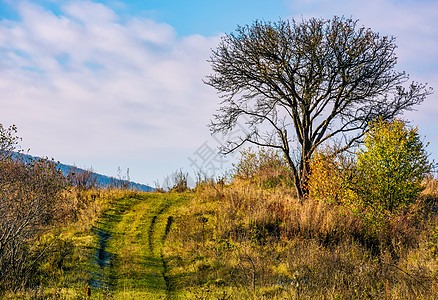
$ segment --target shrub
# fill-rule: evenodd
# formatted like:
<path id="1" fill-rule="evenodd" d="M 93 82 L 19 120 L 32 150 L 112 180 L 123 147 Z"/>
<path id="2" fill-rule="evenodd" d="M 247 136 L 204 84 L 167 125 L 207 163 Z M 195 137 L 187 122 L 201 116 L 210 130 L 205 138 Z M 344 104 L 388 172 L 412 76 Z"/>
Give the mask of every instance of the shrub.
<path id="1" fill-rule="evenodd" d="M 122 170 L 119 165 L 117 172 L 117 178 L 111 177 L 109 187 L 115 189 L 129 190 L 133 188 L 132 187 L 130 176 L 130 172 L 129 168 L 127 168 L 126 173 L 126 175 L 122 175 Z"/>
<path id="2" fill-rule="evenodd" d="M 0 147 L 1 151 L 0 162 L 0 292 L 6 287 L 13 289 L 29 284 L 31 279 L 35 279 L 35 270 L 44 258 L 52 242 L 42 243 L 40 239 L 46 230 L 65 218 L 62 202 L 64 189 L 67 184 L 66 179 L 59 170 L 54 162 L 47 159 L 33 159 L 18 153 L 14 152 L 17 139 L 15 136 L 16 128 L 12 127 L 5 129 L 0 125 Z"/>
<path id="3" fill-rule="evenodd" d="M 66 182 L 65 178 L 60 172 L 52 161 L 43 159 L 35 160 L 24 159 L 19 157 L 12 159 L 0 161 L 0 285 L 15 287 L 27 282 L 32 277 L 31 273 L 35 266 L 39 264 L 44 257 L 46 249 L 40 245 L 35 247 L 40 236 L 49 228 L 64 218 L 64 214 L 61 203 Z"/>
<path id="4" fill-rule="evenodd" d="M 310 195 L 330 203 L 350 203 L 358 207 L 365 208 L 377 213 L 393 213 L 402 208 L 406 208 L 419 198 L 420 193 L 424 188 L 421 183 L 430 171 L 432 166 L 428 159 L 424 144 L 420 139 L 417 128 L 408 127 L 405 121 L 395 119 L 391 122 L 378 120 L 370 126 L 370 130 L 365 135 L 364 148 L 358 150 L 357 157 L 352 157 L 345 154 L 336 154 L 336 149 L 328 147 L 315 153 L 311 163 L 311 173 L 309 177 L 309 187 Z"/>
<path id="5" fill-rule="evenodd" d="M 364 226 L 364 231 L 356 234 L 354 238 L 362 240 L 376 253 L 381 253 L 385 249 L 390 251 L 391 255 L 396 256 L 397 243 L 415 244 L 417 237 L 413 223 L 417 222 L 421 208 L 418 202 L 420 198 L 420 193 L 423 189 L 422 182 L 430 170 L 431 166 L 427 159 L 427 155 L 416 129 L 407 126 L 406 122 L 395 119 L 391 122 L 376 121 L 365 136 L 364 148 L 357 151 L 357 157 L 345 153 L 334 155 L 338 152 L 333 148 L 327 147 L 316 152 L 310 164 L 311 170 L 309 177 L 309 196 L 333 205 L 341 205 L 349 209 L 362 219 Z"/>
<path id="6" fill-rule="evenodd" d="M 292 185 L 290 170 L 284 157 L 278 151 L 271 148 L 258 148 L 256 151 L 250 148 L 240 151 L 241 157 L 239 161 L 233 165 L 234 168 L 233 173 L 235 179 L 242 179 L 254 181 L 261 185 L 263 187 L 274 187 L 282 183 L 288 185 Z"/>
<path id="7" fill-rule="evenodd" d="M 80 191 L 84 191 L 97 188 L 98 184 L 97 183 L 97 176 L 94 172 L 92 168 L 85 170 L 74 167 L 71 167 L 68 172 L 67 176 L 72 186 L 74 186 Z"/>
<path id="8" fill-rule="evenodd" d="M 392 213 L 401 208 L 406 208 L 418 198 L 420 193 L 424 188 L 421 183 L 425 177 L 431 170 L 431 163 L 429 163 L 425 147 L 419 136 L 417 128 L 408 127 L 405 121 L 395 119 L 391 122 L 386 122 L 378 119 L 371 127 L 369 132 L 365 135 L 365 148 L 359 151 L 357 158 L 357 167 L 354 185 L 350 186 L 358 196 L 359 204 L 381 212 L 386 211 Z"/>
<path id="9" fill-rule="evenodd" d="M 348 183 L 351 178 L 355 163 L 354 157 L 345 153 L 337 154 L 337 148 L 328 146 L 315 152 L 310 164 L 310 173 L 308 178 L 309 190 L 309 196 L 312 198 L 316 198 L 330 204 L 336 205 L 345 204 L 352 198 L 352 191 L 348 187 Z"/>
<path id="10" fill-rule="evenodd" d="M 14 125 L 9 126 L 11 127 L 5 128 L 1 123 L 0 125 L 0 160 L 3 160 L 7 158 L 10 158 L 13 153 L 16 149 L 17 146 L 20 139 L 17 135 L 16 137 L 17 130 L 17 127 Z"/>
<path id="11" fill-rule="evenodd" d="M 184 170 L 181 169 L 177 171 L 175 171 L 172 175 L 172 179 L 173 183 L 171 189 L 170 187 L 170 191 L 179 192 L 184 192 L 188 190 L 189 190 L 188 183 L 188 173 L 182 171 Z"/>

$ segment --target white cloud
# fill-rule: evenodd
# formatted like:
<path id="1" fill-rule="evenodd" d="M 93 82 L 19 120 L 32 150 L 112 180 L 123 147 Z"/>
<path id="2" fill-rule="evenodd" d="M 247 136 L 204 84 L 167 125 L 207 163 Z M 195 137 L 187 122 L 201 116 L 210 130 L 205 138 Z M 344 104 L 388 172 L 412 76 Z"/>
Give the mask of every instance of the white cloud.
<path id="1" fill-rule="evenodd" d="M 189 36 L 178 39 L 172 26 L 140 18 L 134 18 L 122 23 L 113 11 L 102 5 L 87 1 L 71 2 L 62 8 L 63 15 L 58 15 L 25 1 L 17 6 L 21 21 L 0 21 L 0 89 L 2 96 L 0 107 L 1 122 L 7 124 L 17 123 L 25 146 L 30 148 L 34 154 L 54 156 L 58 159 L 74 159 L 78 162 L 99 159 L 113 160 L 140 159 L 156 153 L 156 149 L 171 149 L 175 155 L 174 159 L 185 160 L 209 135 L 205 126 L 215 109 L 216 97 L 213 91 L 202 83 L 202 79 L 209 71 L 208 58 L 211 48 L 217 44 L 218 37 Z M 159 161 L 170 159 L 167 155 L 153 158 Z"/>
<path id="2" fill-rule="evenodd" d="M 74 1 L 76 2 L 71 2 L 64 6 L 63 10 L 67 16 L 72 17 L 86 24 L 90 25 L 97 24 L 97 25 L 102 24 L 115 22 L 119 21 L 117 15 L 110 9 L 106 7 L 100 3 L 95 3 L 87 1 Z"/>

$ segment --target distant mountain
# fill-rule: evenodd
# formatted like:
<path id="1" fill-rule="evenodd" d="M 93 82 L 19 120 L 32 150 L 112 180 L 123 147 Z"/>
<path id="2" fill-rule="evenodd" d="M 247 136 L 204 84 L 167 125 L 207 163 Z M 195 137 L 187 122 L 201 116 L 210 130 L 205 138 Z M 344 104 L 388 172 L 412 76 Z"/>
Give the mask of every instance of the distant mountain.
<path id="1" fill-rule="evenodd" d="M 136 190 L 146 192 L 154 192 L 155 188 L 150 187 L 150 186 L 134 182 L 121 179 L 117 179 L 117 178 L 99 174 L 94 172 L 93 173 L 96 177 L 96 184 L 101 187 L 104 187 L 112 185 L 120 185 L 124 184 L 128 182 L 130 187 Z M 67 175 L 72 169 L 73 171 L 74 172 L 81 172 L 86 170 L 77 167 L 60 163 L 59 162 L 58 167 L 61 171 L 62 171 L 64 175 Z"/>
<path id="2" fill-rule="evenodd" d="M 101 187 L 105 187 L 113 185 L 119 186 L 126 185 L 126 183 L 129 183 L 129 187 L 136 190 L 146 192 L 154 192 L 156 189 L 144 184 L 142 184 L 126 180 L 99 174 L 94 172 L 92 172 L 96 177 L 96 182 L 97 186 Z M 86 171 L 86 170 L 73 166 L 60 163 L 57 163 L 57 165 L 60 170 L 64 175 L 68 174 L 71 169 L 74 173 Z M 13 157 L 20 155 L 20 156 L 25 158 L 25 160 L 41 159 L 40 157 L 36 157 L 31 155 L 22 153 L 18 154 L 19 153 L 13 153 Z M 45 159 L 47 158 L 42 158 Z"/>

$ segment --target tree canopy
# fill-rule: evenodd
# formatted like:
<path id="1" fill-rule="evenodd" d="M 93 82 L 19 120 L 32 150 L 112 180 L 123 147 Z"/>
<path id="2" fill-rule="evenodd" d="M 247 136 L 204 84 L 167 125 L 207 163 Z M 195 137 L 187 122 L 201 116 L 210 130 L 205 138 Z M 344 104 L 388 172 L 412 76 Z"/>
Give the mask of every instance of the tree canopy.
<path id="1" fill-rule="evenodd" d="M 389 120 L 423 101 L 431 91 L 425 84 L 414 82 L 408 83 L 410 77 L 404 72 L 399 72 L 394 69 L 397 63 L 395 38 L 391 36 L 382 36 L 368 28 L 358 26 L 358 21 L 341 17 L 326 20 L 314 18 L 307 20 L 296 21 L 280 20 L 276 22 L 255 21 L 252 25 L 238 26 L 235 33 L 225 34 L 209 60 L 214 73 L 207 76 L 206 84 L 215 88 L 222 98 L 221 105 L 210 126 L 213 133 L 229 133 L 240 123 L 245 123 L 248 129 L 237 138 L 229 141 L 221 150 L 228 154 L 246 143 L 270 147 L 282 150 L 288 162 L 300 198 L 307 196 L 306 180 L 309 170 L 309 161 L 317 147 L 334 139 L 343 144 L 339 151 L 343 151 L 360 143 L 370 123 L 378 118 Z"/>

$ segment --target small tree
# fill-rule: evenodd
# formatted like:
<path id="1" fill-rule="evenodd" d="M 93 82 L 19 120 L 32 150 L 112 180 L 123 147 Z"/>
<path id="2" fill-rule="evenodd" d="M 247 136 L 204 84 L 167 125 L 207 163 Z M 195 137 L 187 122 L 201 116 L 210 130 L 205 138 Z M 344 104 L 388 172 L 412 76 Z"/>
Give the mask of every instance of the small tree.
<path id="1" fill-rule="evenodd" d="M 417 128 L 408 127 L 407 122 L 397 119 L 395 119 L 391 122 L 380 119 L 372 124 L 370 129 L 365 138 L 365 148 L 359 152 L 357 159 L 357 175 L 354 184 L 350 186 L 358 196 L 358 200 L 361 204 L 372 208 L 379 211 L 386 211 L 393 212 L 399 208 L 404 207 L 412 203 L 419 195 L 423 188 L 421 183 L 425 176 L 430 172 L 432 165 L 429 161 L 424 145 L 420 138 Z"/>
<path id="2" fill-rule="evenodd" d="M 264 187 L 274 187 L 279 184 L 292 185 L 294 184 L 290 180 L 290 170 L 286 160 L 280 151 L 270 148 L 257 148 L 255 149 L 249 148 L 240 151 L 241 156 L 237 163 L 233 165 L 233 174 L 235 179 L 249 179 L 252 181 L 257 182 Z"/>

